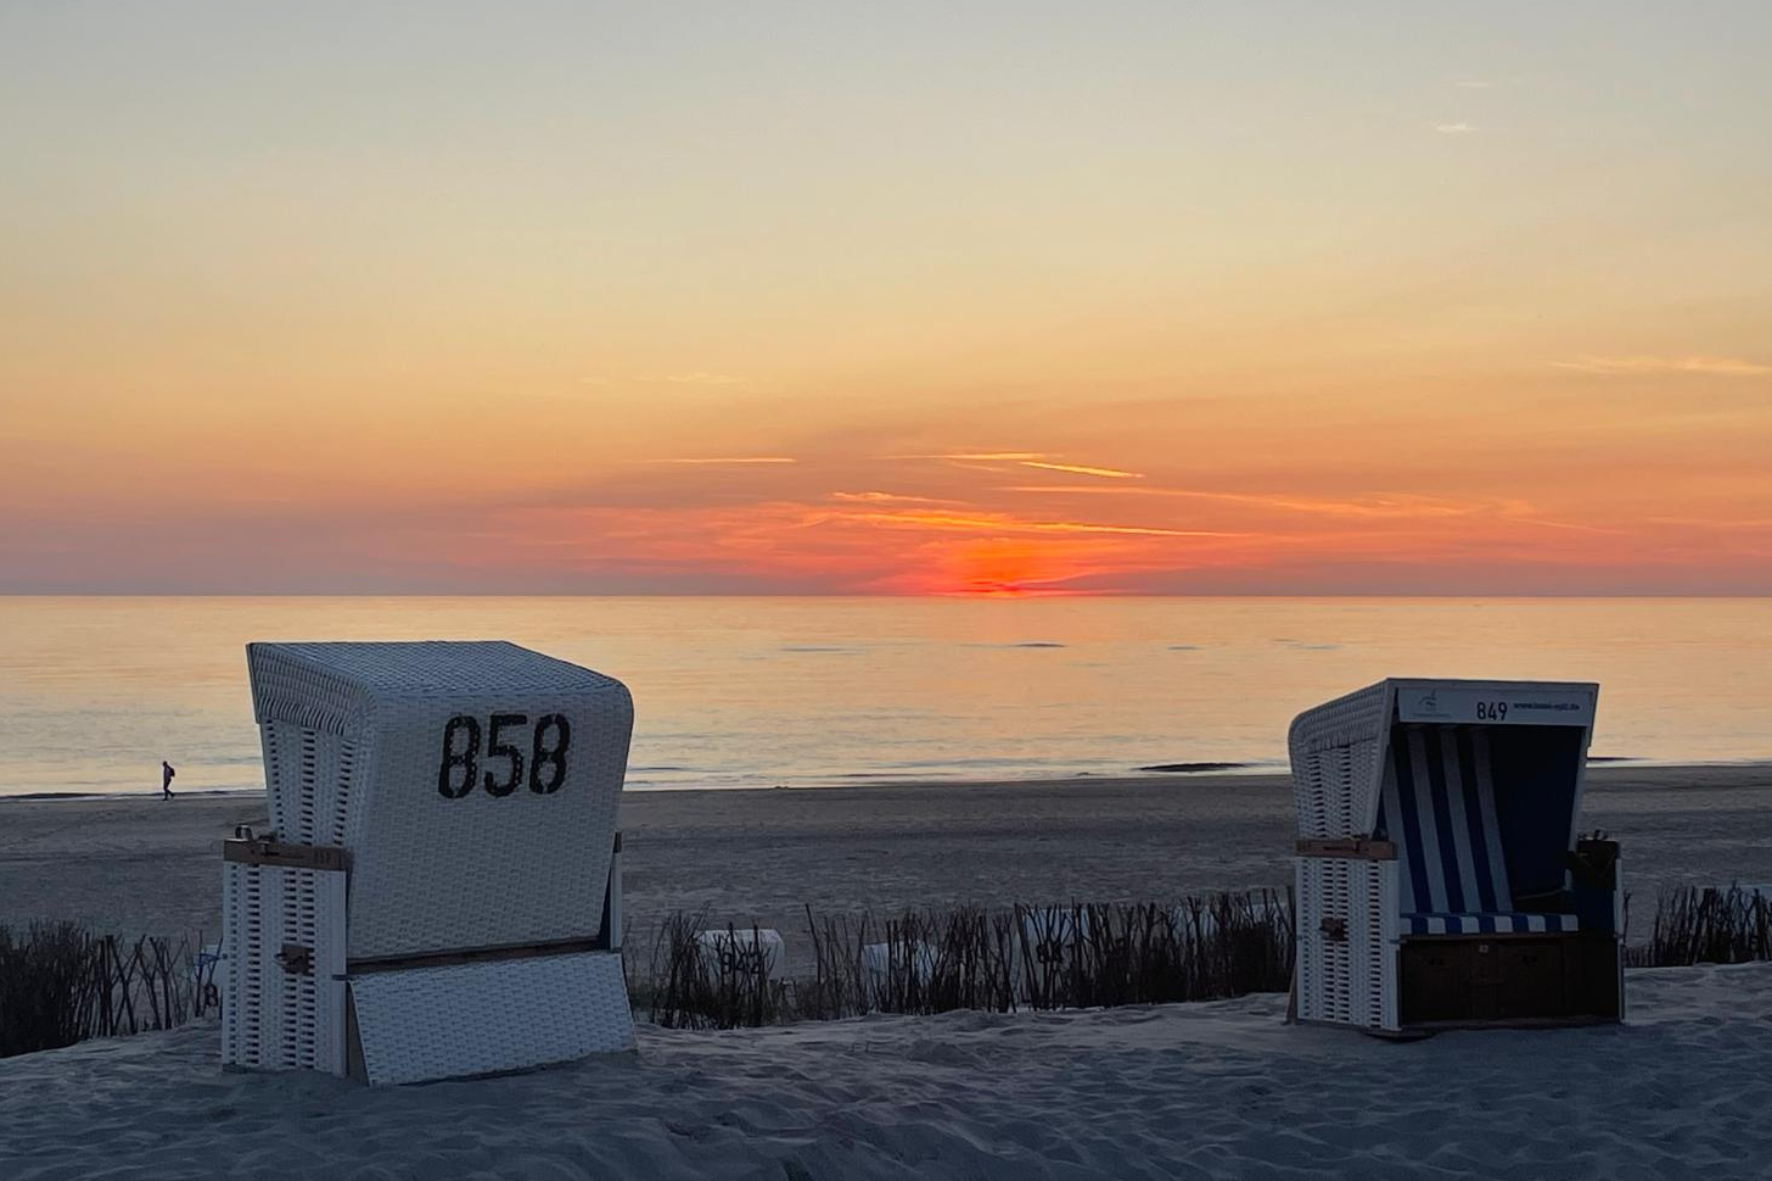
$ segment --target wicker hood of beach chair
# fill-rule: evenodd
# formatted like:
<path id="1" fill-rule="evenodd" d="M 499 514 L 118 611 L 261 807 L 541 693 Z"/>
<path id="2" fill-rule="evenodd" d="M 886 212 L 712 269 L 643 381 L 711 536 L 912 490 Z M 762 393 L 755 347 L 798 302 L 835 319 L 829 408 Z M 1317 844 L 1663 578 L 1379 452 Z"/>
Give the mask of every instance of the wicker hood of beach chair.
<path id="1" fill-rule="evenodd" d="M 634 1028 L 620 960 L 621 909 L 618 810 L 632 730 L 632 699 L 620 681 L 503 641 L 403 643 L 254 643 L 247 651 L 255 714 L 261 729 L 271 834 L 242 833 L 224 845 L 223 1064 L 260 1069 L 314 1069 L 381 1085 L 497 1073 L 634 1047 Z"/>
<path id="2" fill-rule="evenodd" d="M 1405 1035 L 1456 1027 L 1523 1026 L 1623 1020 L 1623 899 L 1617 843 L 1577 835 L 1581 797 L 1598 693 L 1595 684 L 1389 679 L 1304 712 L 1291 725 L 1289 746 L 1298 818 L 1296 857 L 1297 947 L 1293 1009 L 1299 1021 L 1353 1026 L 1376 1034 Z"/>

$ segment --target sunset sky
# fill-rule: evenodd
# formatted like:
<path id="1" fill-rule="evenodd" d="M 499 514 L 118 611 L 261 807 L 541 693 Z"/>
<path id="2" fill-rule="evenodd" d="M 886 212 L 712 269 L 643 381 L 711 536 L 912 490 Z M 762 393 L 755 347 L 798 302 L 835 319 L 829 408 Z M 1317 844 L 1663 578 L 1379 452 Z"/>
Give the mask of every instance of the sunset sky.
<path id="1" fill-rule="evenodd" d="M 1094 4 L 462 4 L 0 3 L 0 592 L 1056 593 L 1772 594 L 1772 4 Z"/>

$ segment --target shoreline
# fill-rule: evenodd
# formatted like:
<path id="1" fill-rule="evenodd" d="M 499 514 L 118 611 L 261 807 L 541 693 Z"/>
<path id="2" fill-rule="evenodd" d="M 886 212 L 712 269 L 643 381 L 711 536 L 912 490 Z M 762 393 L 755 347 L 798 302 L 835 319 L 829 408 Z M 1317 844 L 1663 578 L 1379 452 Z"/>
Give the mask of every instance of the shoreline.
<path id="1" fill-rule="evenodd" d="M 660 794 L 709 794 L 723 796 L 747 793 L 796 792 L 823 793 L 885 789 L 895 790 L 1076 787 L 1091 784 L 1194 784 L 1224 781 L 1246 783 L 1254 780 L 1291 781 L 1285 764 L 1204 762 L 1144 766 L 1115 773 L 1082 771 L 1065 775 L 1043 774 L 1020 777 L 962 775 L 950 777 L 893 776 L 887 773 L 855 773 L 837 778 L 808 777 L 805 782 L 714 787 L 692 784 L 624 786 L 624 797 Z M 1761 759 L 1664 762 L 1627 756 L 1592 756 L 1588 768 L 1589 787 L 1623 776 L 1656 773 L 1675 780 L 1705 779 L 1716 773 L 1728 777 L 1740 772 L 1772 774 L 1772 757 Z M 164 802 L 155 789 L 125 792 L 33 791 L 0 795 L 0 808 L 12 803 L 93 802 L 118 803 L 133 801 Z M 194 789 L 174 792 L 175 799 L 242 800 L 262 798 L 265 789 L 260 787 Z"/>
<path id="2" fill-rule="evenodd" d="M 753 925 L 780 930 L 788 942 L 787 970 L 800 970 L 808 914 L 884 917 L 904 910 L 972 905 L 1166 902 L 1222 890 L 1284 888 L 1292 881 L 1295 814 L 1290 776 L 1216 773 L 1022 780 L 903 781 L 808 788 L 641 790 L 624 794 L 620 820 L 629 946 L 644 960 L 661 919 L 677 911 L 704 917 L 707 926 Z M 220 844 L 239 824 L 268 828 L 267 803 L 262 791 L 215 796 L 25 799 L 0 804 L 0 925 L 66 919 L 121 936 L 211 934 L 220 929 Z M 1584 799 L 1581 830 L 1603 829 L 1623 842 L 1625 887 L 1637 898 L 1633 931 L 1640 942 L 1659 891 L 1672 886 L 1772 881 L 1772 763 L 1659 766 L 1608 764 L 1593 768 Z"/>

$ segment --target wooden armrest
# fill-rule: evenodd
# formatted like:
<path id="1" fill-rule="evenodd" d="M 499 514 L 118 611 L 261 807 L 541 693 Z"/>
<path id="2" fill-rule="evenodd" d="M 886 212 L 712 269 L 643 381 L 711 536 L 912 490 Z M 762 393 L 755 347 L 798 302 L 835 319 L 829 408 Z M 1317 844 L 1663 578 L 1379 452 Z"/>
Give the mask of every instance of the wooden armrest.
<path id="1" fill-rule="evenodd" d="M 1375 860 L 1396 860 L 1396 847 L 1393 842 L 1376 840 L 1368 838 L 1346 838 L 1342 839 L 1299 839 L 1295 848 L 1299 856 Z"/>
<path id="2" fill-rule="evenodd" d="M 346 849 L 336 847 L 288 844 L 265 839 L 223 840 L 223 861 L 254 865 L 344 872 L 349 870 L 349 855 Z"/>

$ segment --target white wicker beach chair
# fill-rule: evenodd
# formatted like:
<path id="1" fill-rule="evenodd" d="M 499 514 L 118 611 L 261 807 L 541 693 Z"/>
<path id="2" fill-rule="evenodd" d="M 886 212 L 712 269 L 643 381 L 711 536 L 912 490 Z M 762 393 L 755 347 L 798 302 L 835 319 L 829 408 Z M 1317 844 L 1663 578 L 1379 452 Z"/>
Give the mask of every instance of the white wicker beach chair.
<path id="1" fill-rule="evenodd" d="M 706 972 L 713 978 L 736 976 L 755 976 L 763 983 L 774 980 L 785 957 L 785 944 L 779 930 L 752 928 L 713 929 L 697 932 L 697 940 L 703 950 L 703 961 Z"/>
<path id="2" fill-rule="evenodd" d="M 940 958 L 937 949 L 924 941 L 906 942 L 882 942 L 863 945 L 861 949 L 860 964 L 868 986 L 878 993 L 894 975 L 926 985 L 933 979 Z"/>
<path id="3" fill-rule="evenodd" d="M 1087 941 L 1091 934 L 1091 912 L 1080 906 L 1051 905 L 1024 909 L 1020 914 L 1022 939 L 1018 951 L 1022 969 L 1017 979 L 1021 994 L 1028 1000 L 1047 996 L 1073 968 L 1078 944 Z"/>
<path id="4" fill-rule="evenodd" d="M 634 1031 L 620 960 L 621 904 L 617 814 L 632 726 L 630 694 L 613 679 L 504 642 L 250 644 L 247 661 L 263 744 L 272 833 L 224 844 L 223 1061 L 230 1066 L 316 1069 L 380 1084 L 494 1073 L 633 1047 Z"/>
<path id="5" fill-rule="evenodd" d="M 1307 711 L 1292 723 L 1289 743 L 1298 814 L 1295 1009 L 1297 1019 L 1396 1034 L 1459 1026 L 1617 1021 L 1623 1017 L 1622 953 L 1623 921 L 1617 844 L 1577 838 L 1580 800 L 1598 690 L 1593 684 L 1391 679 Z"/>

